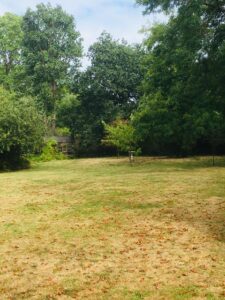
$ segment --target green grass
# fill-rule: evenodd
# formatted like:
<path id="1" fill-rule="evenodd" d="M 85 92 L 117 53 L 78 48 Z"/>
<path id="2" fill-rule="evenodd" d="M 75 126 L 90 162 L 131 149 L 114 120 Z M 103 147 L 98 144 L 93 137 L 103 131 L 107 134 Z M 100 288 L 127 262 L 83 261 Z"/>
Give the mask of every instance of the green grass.
<path id="1" fill-rule="evenodd" d="M 213 168 L 211 158 L 203 158 L 175 159 L 137 158 L 132 167 L 126 158 L 85 159 L 37 163 L 29 170 L 0 174 L 0 249 L 1 253 L 0 264 L 0 299 L 92 299 L 96 300 L 117 299 L 134 300 L 149 299 L 184 300 L 195 299 L 218 300 L 225 299 L 225 180 L 225 159 L 218 157 Z"/>

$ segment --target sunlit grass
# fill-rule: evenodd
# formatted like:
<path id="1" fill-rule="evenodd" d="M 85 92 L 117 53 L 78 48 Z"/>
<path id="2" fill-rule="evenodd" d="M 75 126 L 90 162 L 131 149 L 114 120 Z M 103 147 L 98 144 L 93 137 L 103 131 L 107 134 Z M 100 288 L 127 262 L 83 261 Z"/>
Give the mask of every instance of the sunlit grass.
<path id="1" fill-rule="evenodd" d="M 177 300 L 200 299 L 225 299 L 225 246 L 225 159 L 216 158 L 216 166 L 212 168 L 212 159 L 207 158 L 171 159 L 137 158 L 132 167 L 126 158 L 116 159 L 86 159 L 37 163 L 29 170 L 12 173 L 0 173 L 0 248 L 1 252 L 0 265 L 0 299 L 127 299 L 131 300 L 146 299 L 173 299 Z"/>

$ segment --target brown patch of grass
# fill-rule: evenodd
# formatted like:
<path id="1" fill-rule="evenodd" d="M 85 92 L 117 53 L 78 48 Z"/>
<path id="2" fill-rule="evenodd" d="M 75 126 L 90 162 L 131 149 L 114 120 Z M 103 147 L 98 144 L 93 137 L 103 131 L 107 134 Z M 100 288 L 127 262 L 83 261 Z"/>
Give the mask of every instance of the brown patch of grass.
<path id="1" fill-rule="evenodd" d="M 34 165 L 33 169 L 14 173 L 0 174 L 0 199 L 1 203 L 0 220 L 0 299 L 116 299 L 134 300 L 147 299 L 185 300 L 194 299 L 225 299 L 225 252 L 224 248 L 225 236 L 225 169 L 223 165 L 223 159 L 217 158 L 218 167 L 212 167 L 209 158 L 187 159 L 172 159 L 138 158 L 133 166 L 123 159 L 84 159 L 71 161 L 59 161 Z"/>

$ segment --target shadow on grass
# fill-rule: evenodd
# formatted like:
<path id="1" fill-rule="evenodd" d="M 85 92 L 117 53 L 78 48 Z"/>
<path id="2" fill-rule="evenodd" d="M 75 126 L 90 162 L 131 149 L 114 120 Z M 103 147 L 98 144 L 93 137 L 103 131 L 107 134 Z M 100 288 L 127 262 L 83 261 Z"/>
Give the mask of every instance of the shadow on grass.
<path id="1" fill-rule="evenodd" d="M 212 157 L 202 157 L 180 158 L 154 157 L 136 157 L 135 162 L 131 165 L 126 157 L 117 159 L 117 158 L 98 158 L 94 159 L 100 163 L 94 164 L 90 163 L 90 159 L 77 159 L 64 160 L 36 163 L 32 163 L 31 168 L 26 170 L 20 170 L 24 172 L 49 172 L 53 173 L 58 172 L 62 174 L 80 171 L 80 174 L 97 177 L 117 175 L 125 175 L 143 172 L 158 173 L 180 171 L 198 170 L 206 168 L 214 168 L 212 164 Z M 225 157 L 215 157 L 215 168 L 221 168 L 225 168 Z"/>
<path id="2" fill-rule="evenodd" d="M 168 213 L 173 216 L 173 220 L 179 222 L 185 222 L 191 225 L 190 226 L 198 228 L 199 231 L 203 231 L 205 234 L 209 235 L 214 239 L 221 242 L 225 242 L 225 202 L 222 198 L 218 197 L 211 197 L 206 202 L 201 204 L 194 214 L 191 208 L 183 207 L 173 207 L 166 210 L 165 214 L 161 213 L 161 218 L 165 218 Z"/>
<path id="3" fill-rule="evenodd" d="M 162 172 L 166 171 L 167 172 L 169 171 L 190 170 L 206 168 L 212 168 L 214 167 L 225 168 L 225 157 L 216 157 L 215 160 L 215 164 L 213 167 L 213 161 L 211 157 L 200 157 L 182 158 L 178 158 L 156 157 L 138 157 L 133 165 L 134 169 L 140 167 L 138 166 L 144 167 L 148 167 L 151 171 Z M 119 163 L 122 164 L 122 162 Z"/>
<path id="4" fill-rule="evenodd" d="M 162 204 L 157 202 L 153 203 L 144 203 L 130 202 L 122 200 L 115 200 L 107 201 L 105 202 L 101 200 L 97 201 L 89 201 L 82 204 L 79 203 L 68 208 L 66 212 L 62 213 L 64 217 L 68 216 L 93 216 L 93 217 L 97 216 L 102 215 L 106 212 L 112 211 L 112 213 L 116 211 L 117 212 L 121 212 L 125 210 L 132 210 L 132 211 L 137 213 L 140 211 L 147 214 L 150 210 L 155 209 L 161 208 Z"/>

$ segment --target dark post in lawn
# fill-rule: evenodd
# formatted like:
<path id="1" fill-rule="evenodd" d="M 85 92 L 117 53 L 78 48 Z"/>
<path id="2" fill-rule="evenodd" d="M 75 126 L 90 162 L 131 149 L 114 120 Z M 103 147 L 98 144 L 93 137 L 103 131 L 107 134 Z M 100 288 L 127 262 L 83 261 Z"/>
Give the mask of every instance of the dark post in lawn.
<path id="1" fill-rule="evenodd" d="M 129 160 L 131 164 L 134 162 L 134 157 L 135 151 L 129 151 Z"/>
<path id="2" fill-rule="evenodd" d="M 216 145 L 216 140 L 213 136 L 212 141 L 212 165 L 215 166 L 215 147 L 216 149 L 215 143 Z"/>

